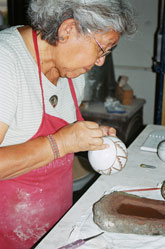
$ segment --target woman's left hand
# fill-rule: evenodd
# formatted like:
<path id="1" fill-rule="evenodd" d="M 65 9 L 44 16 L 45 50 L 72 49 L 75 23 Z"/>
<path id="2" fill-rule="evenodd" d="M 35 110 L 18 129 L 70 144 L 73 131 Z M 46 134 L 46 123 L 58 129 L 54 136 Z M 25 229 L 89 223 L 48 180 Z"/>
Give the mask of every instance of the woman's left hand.
<path id="1" fill-rule="evenodd" d="M 100 126 L 100 128 L 101 128 L 103 132 L 103 136 L 116 136 L 116 129 L 112 127 L 104 126 Z"/>

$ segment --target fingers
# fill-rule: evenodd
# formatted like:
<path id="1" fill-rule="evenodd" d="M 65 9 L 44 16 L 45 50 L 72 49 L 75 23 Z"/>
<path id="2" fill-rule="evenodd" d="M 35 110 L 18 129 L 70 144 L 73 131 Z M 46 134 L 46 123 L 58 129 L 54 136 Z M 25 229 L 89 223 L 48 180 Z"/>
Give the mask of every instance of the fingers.
<path id="1" fill-rule="evenodd" d="M 92 130 L 93 132 L 95 128 L 96 130 L 94 131 L 99 132 L 99 131 L 101 132 L 102 130 L 102 133 L 100 133 L 100 136 L 116 136 L 116 129 L 112 127 L 104 126 L 99 126 L 99 124 L 95 122 L 91 121 L 85 121 L 85 123 L 86 127 Z"/>
<path id="2" fill-rule="evenodd" d="M 101 150 L 105 149 L 109 147 L 109 145 L 105 144 L 103 144 L 99 146 L 97 145 L 98 146 L 94 145 L 90 145 L 90 149 L 89 147 L 88 151 L 91 150 L 92 151 L 97 150 Z"/>
<path id="3" fill-rule="evenodd" d="M 116 136 L 116 129 L 112 128 L 113 127 L 104 126 L 100 126 L 101 130 L 102 128 L 103 136 Z"/>
<path id="4" fill-rule="evenodd" d="M 109 136 L 116 136 L 116 129 L 112 128 L 113 127 L 110 127 L 108 132 Z"/>
<path id="5" fill-rule="evenodd" d="M 100 137 L 93 138 L 92 136 L 91 139 L 89 141 L 89 145 L 92 146 L 102 146 L 103 145 L 103 141 L 102 137 L 98 138 Z"/>
<path id="6" fill-rule="evenodd" d="M 103 137 L 103 133 L 102 129 L 98 128 L 94 128 L 96 129 L 90 129 L 89 134 L 90 132 L 90 137 L 95 138 L 102 138 Z"/>
<path id="7" fill-rule="evenodd" d="M 84 124 L 87 129 L 88 134 L 89 132 L 89 137 L 96 138 L 94 137 L 98 138 L 96 137 L 102 138 L 103 136 L 103 132 L 99 125 L 100 124 L 95 123 L 97 122 L 87 121 L 83 121 L 83 126 Z"/>
<path id="8" fill-rule="evenodd" d="M 69 153 L 82 151 L 95 150 L 101 150 L 109 147 L 109 145 L 105 144 L 103 144 L 103 136 L 106 136 L 110 134 L 116 134 L 116 130 L 113 128 L 108 127 L 104 126 L 100 127 L 96 122 L 88 121 L 78 121 L 74 123 L 66 126 L 60 129 L 56 134 L 56 138 L 58 142 L 59 149 L 62 156 Z"/>
<path id="9" fill-rule="evenodd" d="M 86 123 L 84 124 L 90 129 L 95 128 L 99 128 L 99 124 L 95 122 L 89 121 L 81 121 Z"/>

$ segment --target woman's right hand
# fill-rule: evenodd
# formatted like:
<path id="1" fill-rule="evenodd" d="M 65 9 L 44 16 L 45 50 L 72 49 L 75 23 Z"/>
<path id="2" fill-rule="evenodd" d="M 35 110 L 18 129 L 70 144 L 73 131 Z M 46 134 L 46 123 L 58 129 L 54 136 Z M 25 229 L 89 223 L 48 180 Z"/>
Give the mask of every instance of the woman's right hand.
<path id="1" fill-rule="evenodd" d="M 103 144 L 103 138 L 102 140 L 103 135 L 103 131 L 102 130 L 97 123 L 90 121 L 78 121 L 73 124 L 68 125 L 62 128 L 57 132 L 53 135 L 57 143 L 59 151 L 61 157 L 69 153 L 73 153 L 83 151 L 104 149 L 108 147 L 108 145 Z"/>
<path id="2" fill-rule="evenodd" d="M 37 168 L 39 168 L 45 165 L 54 159 L 53 152 L 51 148 L 50 143 L 47 137 L 39 137 L 27 141 L 21 144 L 12 145 L 8 146 L 0 147 L 0 180 L 8 179 L 19 176 Z M 66 126 L 62 128 L 57 132 L 53 135 L 57 143 L 59 151 L 61 157 L 67 154 L 81 151 L 94 150 L 105 149 L 108 145 L 103 145 L 103 138 L 102 140 L 103 133 L 103 129 L 100 128 L 98 124 L 94 122 L 82 121 L 77 122 Z M 0 122 L 0 142 L 2 142 L 8 128 L 9 127 Z"/>

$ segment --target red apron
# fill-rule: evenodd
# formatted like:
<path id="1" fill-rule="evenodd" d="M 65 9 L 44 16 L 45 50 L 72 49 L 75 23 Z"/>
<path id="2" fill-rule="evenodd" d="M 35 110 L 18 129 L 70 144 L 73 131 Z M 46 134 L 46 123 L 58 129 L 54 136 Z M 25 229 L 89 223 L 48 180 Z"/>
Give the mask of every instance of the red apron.
<path id="1" fill-rule="evenodd" d="M 72 166 L 74 154 L 68 154 L 68 155 L 53 161 L 46 165 L 21 176 L 12 179 L 0 181 L 0 248 L 5 249 L 29 249 L 59 220 L 72 205 L 72 184 L 73 180 L 72 173 Z M 54 133 L 64 126 L 68 124 L 65 120 L 55 117 L 45 113 L 45 109 L 43 89 L 41 76 L 41 72 L 39 56 L 36 33 L 33 32 L 34 45 L 35 47 L 38 64 L 43 106 L 43 115 L 41 124 L 36 134 L 31 139 L 41 136 L 46 136 Z M 83 120 L 79 109 L 75 92 L 71 79 L 68 79 L 72 95 L 76 108 L 77 120 Z"/>

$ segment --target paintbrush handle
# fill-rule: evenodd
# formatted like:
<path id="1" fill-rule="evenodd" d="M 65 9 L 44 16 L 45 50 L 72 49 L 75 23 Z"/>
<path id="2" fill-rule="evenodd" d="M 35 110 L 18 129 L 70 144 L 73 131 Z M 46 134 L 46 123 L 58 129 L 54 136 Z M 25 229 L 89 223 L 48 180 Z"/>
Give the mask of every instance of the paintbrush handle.
<path id="1" fill-rule="evenodd" d="M 79 239 L 81 240 L 77 240 L 69 244 L 59 248 L 57 249 L 72 249 L 77 248 L 85 243 L 85 240 Z"/>

